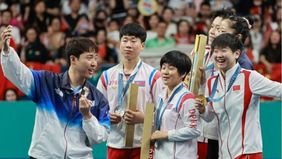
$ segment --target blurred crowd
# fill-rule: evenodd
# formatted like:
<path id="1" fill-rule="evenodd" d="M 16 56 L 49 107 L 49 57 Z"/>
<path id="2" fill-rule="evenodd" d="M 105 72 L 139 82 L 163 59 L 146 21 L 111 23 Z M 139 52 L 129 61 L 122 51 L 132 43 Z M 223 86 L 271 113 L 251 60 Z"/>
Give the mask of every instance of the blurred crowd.
<path id="1" fill-rule="evenodd" d="M 71 37 L 80 36 L 88 37 L 98 44 L 99 63 L 96 76 L 90 79 L 95 85 L 102 71 L 119 62 L 119 29 L 122 25 L 133 22 L 141 24 L 147 31 L 147 39 L 145 44 L 145 48 L 173 47 L 179 45 L 193 45 L 196 34 L 207 34 L 209 29 L 213 14 L 217 11 L 224 9 L 231 9 L 239 15 L 245 17 L 250 21 L 251 27 L 251 32 L 245 45 L 247 54 L 254 64 L 257 71 L 273 80 L 281 82 L 281 36 L 282 0 L 212 0 L 208 1 L 200 0 L 156 0 L 157 6 L 157 10 L 153 14 L 144 16 L 139 10 L 138 5 L 139 0 L 0 0 L 0 32 L 8 25 L 13 25 L 13 39 L 10 45 L 19 52 L 21 60 L 29 67 L 33 69 L 42 69 L 59 72 L 65 71 L 67 63 L 64 57 L 64 47 L 66 43 Z M 24 95 L 3 76 L 2 69 L 0 69 L 0 100 L 19 99 Z M 14 92 L 14 98 L 9 98 L 11 93 Z"/>

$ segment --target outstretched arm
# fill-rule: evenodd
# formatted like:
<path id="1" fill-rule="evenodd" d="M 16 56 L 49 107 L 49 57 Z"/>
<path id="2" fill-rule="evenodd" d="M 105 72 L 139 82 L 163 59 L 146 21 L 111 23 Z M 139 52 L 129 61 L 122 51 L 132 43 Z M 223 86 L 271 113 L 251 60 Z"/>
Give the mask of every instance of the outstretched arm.
<path id="1" fill-rule="evenodd" d="M 3 48 L 1 52 L 1 63 L 4 75 L 7 79 L 8 79 L 14 84 L 23 92 L 30 97 L 31 93 L 31 89 L 34 82 L 31 70 L 24 65 L 20 60 L 15 50 L 11 47 L 9 47 L 10 40 L 12 36 L 11 34 L 12 28 L 12 26 L 7 26 L 1 34 L 1 39 L 3 44 Z"/>

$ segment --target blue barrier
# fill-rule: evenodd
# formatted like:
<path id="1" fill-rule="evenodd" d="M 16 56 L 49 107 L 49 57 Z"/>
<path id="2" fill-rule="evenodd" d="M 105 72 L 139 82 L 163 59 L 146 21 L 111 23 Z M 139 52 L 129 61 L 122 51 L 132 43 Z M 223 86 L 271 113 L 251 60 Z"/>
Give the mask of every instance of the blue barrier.
<path id="1" fill-rule="evenodd" d="M 0 121 L 1 125 L 0 134 L 0 159 L 28 159 L 28 150 L 31 139 L 31 136 L 33 128 L 35 111 L 35 104 L 29 101 L 21 101 L 19 102 L 0 102 Z M 264 159 L 276 159 L 281 158 L 281 102 L 261 102 L 260 112 L 263 140 L 263 147 Z M 95 146 L 93 151 L 95 159 L 105 159 L 106 153 L 106 148 L 105 143 L 103 143 Z"/>

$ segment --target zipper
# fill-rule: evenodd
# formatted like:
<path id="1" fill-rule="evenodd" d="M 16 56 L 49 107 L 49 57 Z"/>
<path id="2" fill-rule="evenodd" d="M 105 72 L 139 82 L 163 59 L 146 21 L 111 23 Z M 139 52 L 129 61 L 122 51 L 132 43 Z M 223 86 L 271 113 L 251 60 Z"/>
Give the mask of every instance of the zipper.
<path id="1" fill-rule="evenodd" d="M 68 142 L 66 136 L 66 134 L 67 128 L 73 116 L 74 111 L 77 105 L 77 95 L 73 95 L 72 101 L 71 104 L 72 108 L 71 106 L 71 113 L 69 117 L 69 121 L 68 119 L 67 123 L 64 128 L 64 135 L 65 143 L 66 143 L 64 155 L 64 159 L 67 159 Z"/>
<path id="2" fill-rule="evenodd" d="M 174 140 L 173 151 L 174 151 L 173 154 L 174 154 L 173 158 L 175 159 L 176 157 L 176 142 Z M 178 120 L 180 117 L 180 115 L 177 111 L 178 115 L 175 126 L 175 129 L 176 131 Z"/>
<path id="3" fill-rule="evenodd" d="M 224 93 L 225 91 L 224 96 L 224 104 L 223 102 L 225 112 L 227 116 L 229 129 L 228 130 L 227 142 L 226 140 L 227 144 L 227 147 L 230 158 L 232 159 L 232 155 L 230 151 L 229 144 L 228 140 L 229 142 L 229 140 L 231 128 L 229 115 L 228 114 L 225 102 L 226 102 L 225 97 L 227 92 L 226 89 L 226 80 L 224 80 Z"/>
<path id="4" fill-rule="evenodd" d="M 64 159 L 68 158 L 67 157 L 67 156 L 68 142 L 66 137 L 66 133 L 67 127 L 69 123 L 69 120 L 65 126 L 64 131 L 64 138 L 66 143 L 64 155 Z"/>

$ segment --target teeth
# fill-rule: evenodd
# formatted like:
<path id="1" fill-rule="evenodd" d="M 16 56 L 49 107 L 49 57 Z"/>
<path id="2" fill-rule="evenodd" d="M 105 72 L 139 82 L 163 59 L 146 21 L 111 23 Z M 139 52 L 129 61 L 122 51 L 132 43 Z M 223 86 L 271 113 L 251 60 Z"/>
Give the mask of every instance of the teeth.
<path id="1" fill-rule="evenodd" d="M 218 62 L 224 62 L 226 60 L 222 59 L 217 59 Z"/>

